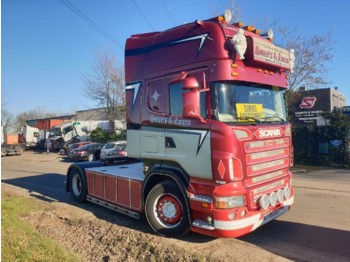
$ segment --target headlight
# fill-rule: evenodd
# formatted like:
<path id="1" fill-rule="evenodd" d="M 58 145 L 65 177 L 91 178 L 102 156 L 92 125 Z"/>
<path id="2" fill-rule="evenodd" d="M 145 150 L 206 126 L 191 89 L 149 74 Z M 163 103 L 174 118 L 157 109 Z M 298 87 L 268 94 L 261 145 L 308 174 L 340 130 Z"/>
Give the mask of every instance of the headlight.
<path id="1" fill-rule="evenodd" d="M 235 196 L 225 197 L 217 196 L 215 199 L 215 208 L 225 209 L 226 208 L 231 208 L 240 207 L 245 205 L 245 196 L 243 195 L 239 195 L 241 196 Z"/>

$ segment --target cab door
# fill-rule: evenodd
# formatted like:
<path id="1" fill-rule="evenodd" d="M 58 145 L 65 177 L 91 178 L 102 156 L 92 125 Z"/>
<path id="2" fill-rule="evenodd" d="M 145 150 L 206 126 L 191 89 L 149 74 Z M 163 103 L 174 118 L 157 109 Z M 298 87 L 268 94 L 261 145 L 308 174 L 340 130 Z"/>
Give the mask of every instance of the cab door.
<path id="1" fill-rule="evenodd" d="M 164 86 L 164 79 L 158 79 L 149 82 L 147 86 L 146 96 L 144 101 L 145 103 L 144 109 L 141 114 L 142 114 L 141 141 L 141 157 L 147 159 L 161 159 L 161 160 L 165 158 L 165 142 L 164 131 L 165 127 L 168 123 L 168 108 L 167 104 L 168 96 L 167 90 Z"/>
<path id="2" fill-rule="evenodd" d="M 167 83 L 169 96 L 169 117 L 171 120 L 172 125 L 167 127 L 164 131 L 165 147 L 165 159 L 180 166 L 189 174 L 194 177 L 212 179 L 211 168 L 211 156 L 210 135 L 209 124 L 201 124 L 197 119 L 187 119 L 182 117 L 182 94 L 184 91 L 182 88 L 181 82 L 172 84 L 169 80 Z M 206 70 L 189 73 L 190 76 L 196 77 L 202 88 L 203 86 L 203 79 L 206 79 L 207 70 Z M 206 119 L 206 97 L 207 95 L 204 91 L 201 95 L 201 116 Z"/>

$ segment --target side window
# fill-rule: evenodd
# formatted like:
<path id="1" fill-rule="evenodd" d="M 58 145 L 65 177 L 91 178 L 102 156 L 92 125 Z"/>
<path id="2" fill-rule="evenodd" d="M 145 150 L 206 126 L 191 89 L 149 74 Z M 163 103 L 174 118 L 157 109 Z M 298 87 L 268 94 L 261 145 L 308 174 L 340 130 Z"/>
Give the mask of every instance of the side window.
<path id="1" fill-rule="evenodd" d="M 178 83 L 174 84 L 170 84 L 169 87 L 169 94 L 170 114 L 175 115 L 182 115 L 182 93 L 183 91 L 181 83 Z"/>
<path id="2" fill-rule="evenodd" d="M 63 130 L 65 134 L 66 134 L 74 129 L 73 128 L 72 126 L 69 126 L 63 129 Z"/>
<path id="3" fill-rule="evenodd" d="M 207 93 L 206 92 L 202 92 L 201 94 L 200 92 L 200 113 L 201 117 L 205 118 L 207 117 L 206 104 L 206 99 L 207 101 L 206 95 Z"/>
<path id="4" fill-rule="evenodd" d="M 113 143 L 108 143 L 105 147 L 105 149 L 110 149 L 114 147 L 116 145 Z"/>
<path id="5" fill-rule="evenodd" d="M 182 94 L 184 91 L 180 82 L 175 84 L 170 84 L 169 87 L 169 92 L 170 96 L 169 97 L 170 110 L 170 114 L 175 115 L 182 115 Z M 200 113 L 203 118 L 206 118 L 206 92 L 201 92 L 200 95 Z"/>

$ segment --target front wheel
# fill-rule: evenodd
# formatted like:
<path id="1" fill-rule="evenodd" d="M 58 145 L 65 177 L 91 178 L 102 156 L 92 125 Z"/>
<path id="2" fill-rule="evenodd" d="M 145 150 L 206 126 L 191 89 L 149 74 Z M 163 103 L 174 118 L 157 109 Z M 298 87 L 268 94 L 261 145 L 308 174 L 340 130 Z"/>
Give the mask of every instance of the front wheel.
<path id="1" fill-rule="evenodd" d="M 85 201 L 87 193 L 87 185 L 86 178 L 82 171 L 76 168 L 73 168 L 69 173 L 69 187 L 73 200 L 79 203 Z"/>
<path id="2" fill-rule="evenodd" d="M 185 235 L 190 230 L 190 224 L 187 201 L 182 192 L 176 184 L 170 181 L 165 181 L 156 185 L 149 193 L 146 198 L 145 206 L 146 216 L 149 224 L 155 232 L 161 235 L 169 237 L 177 237 Z"/>

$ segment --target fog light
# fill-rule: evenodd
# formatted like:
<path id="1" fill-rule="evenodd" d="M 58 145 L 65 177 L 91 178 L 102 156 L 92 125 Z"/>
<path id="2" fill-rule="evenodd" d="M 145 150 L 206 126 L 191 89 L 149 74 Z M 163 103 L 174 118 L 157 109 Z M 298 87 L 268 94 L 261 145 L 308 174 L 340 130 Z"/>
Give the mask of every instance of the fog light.
<path id="1" fill-rule="evenodd" d="M 284 189 L 284 191 L 285 199 L 289 199 L 290 197 L 291 191 L 289 187 L 290 186 L 286 186 Z"/>
<path id="2" fill-rule="evenodd" d="M 281 189 L 280 188 L 277 192 L 277 198 L 279 203 L 282 203 L 284 199 L 284 191 Z"/>
<path id="3" fill-rule="evenodd" d="M 264 195 L 259 199 L 259 203 L 260 207 L 266 210 L 268 207 L 270 203 L 270 200 L 268 195 Z"/>
<path id="4" fill-rule="evenodd" d="M 207 222 L 210 224 L 212 224 L 213 219 L 209 216 L 207 218 Z"/>
<path id="5" fill-rule="evenodd" d="M 244 217 L 246 215 L 246 211 L 244 210 L 242 210 L 241 213 L 241 217 Z"/>
<path id="6" fill-rule="evenodd" d="M 272 192 L 269 197 L 270 199 L 270 204 L 271 206 L 275 206 L 277 202 L 277 193 L 276 192 Z"/>
<path id="7" fill-rule="evenodd" d="M 228 215 L 228 217 L 230 220 L 234 220 L 235 218 L 235 213 L 234 212 L 230 212 Z"/>

